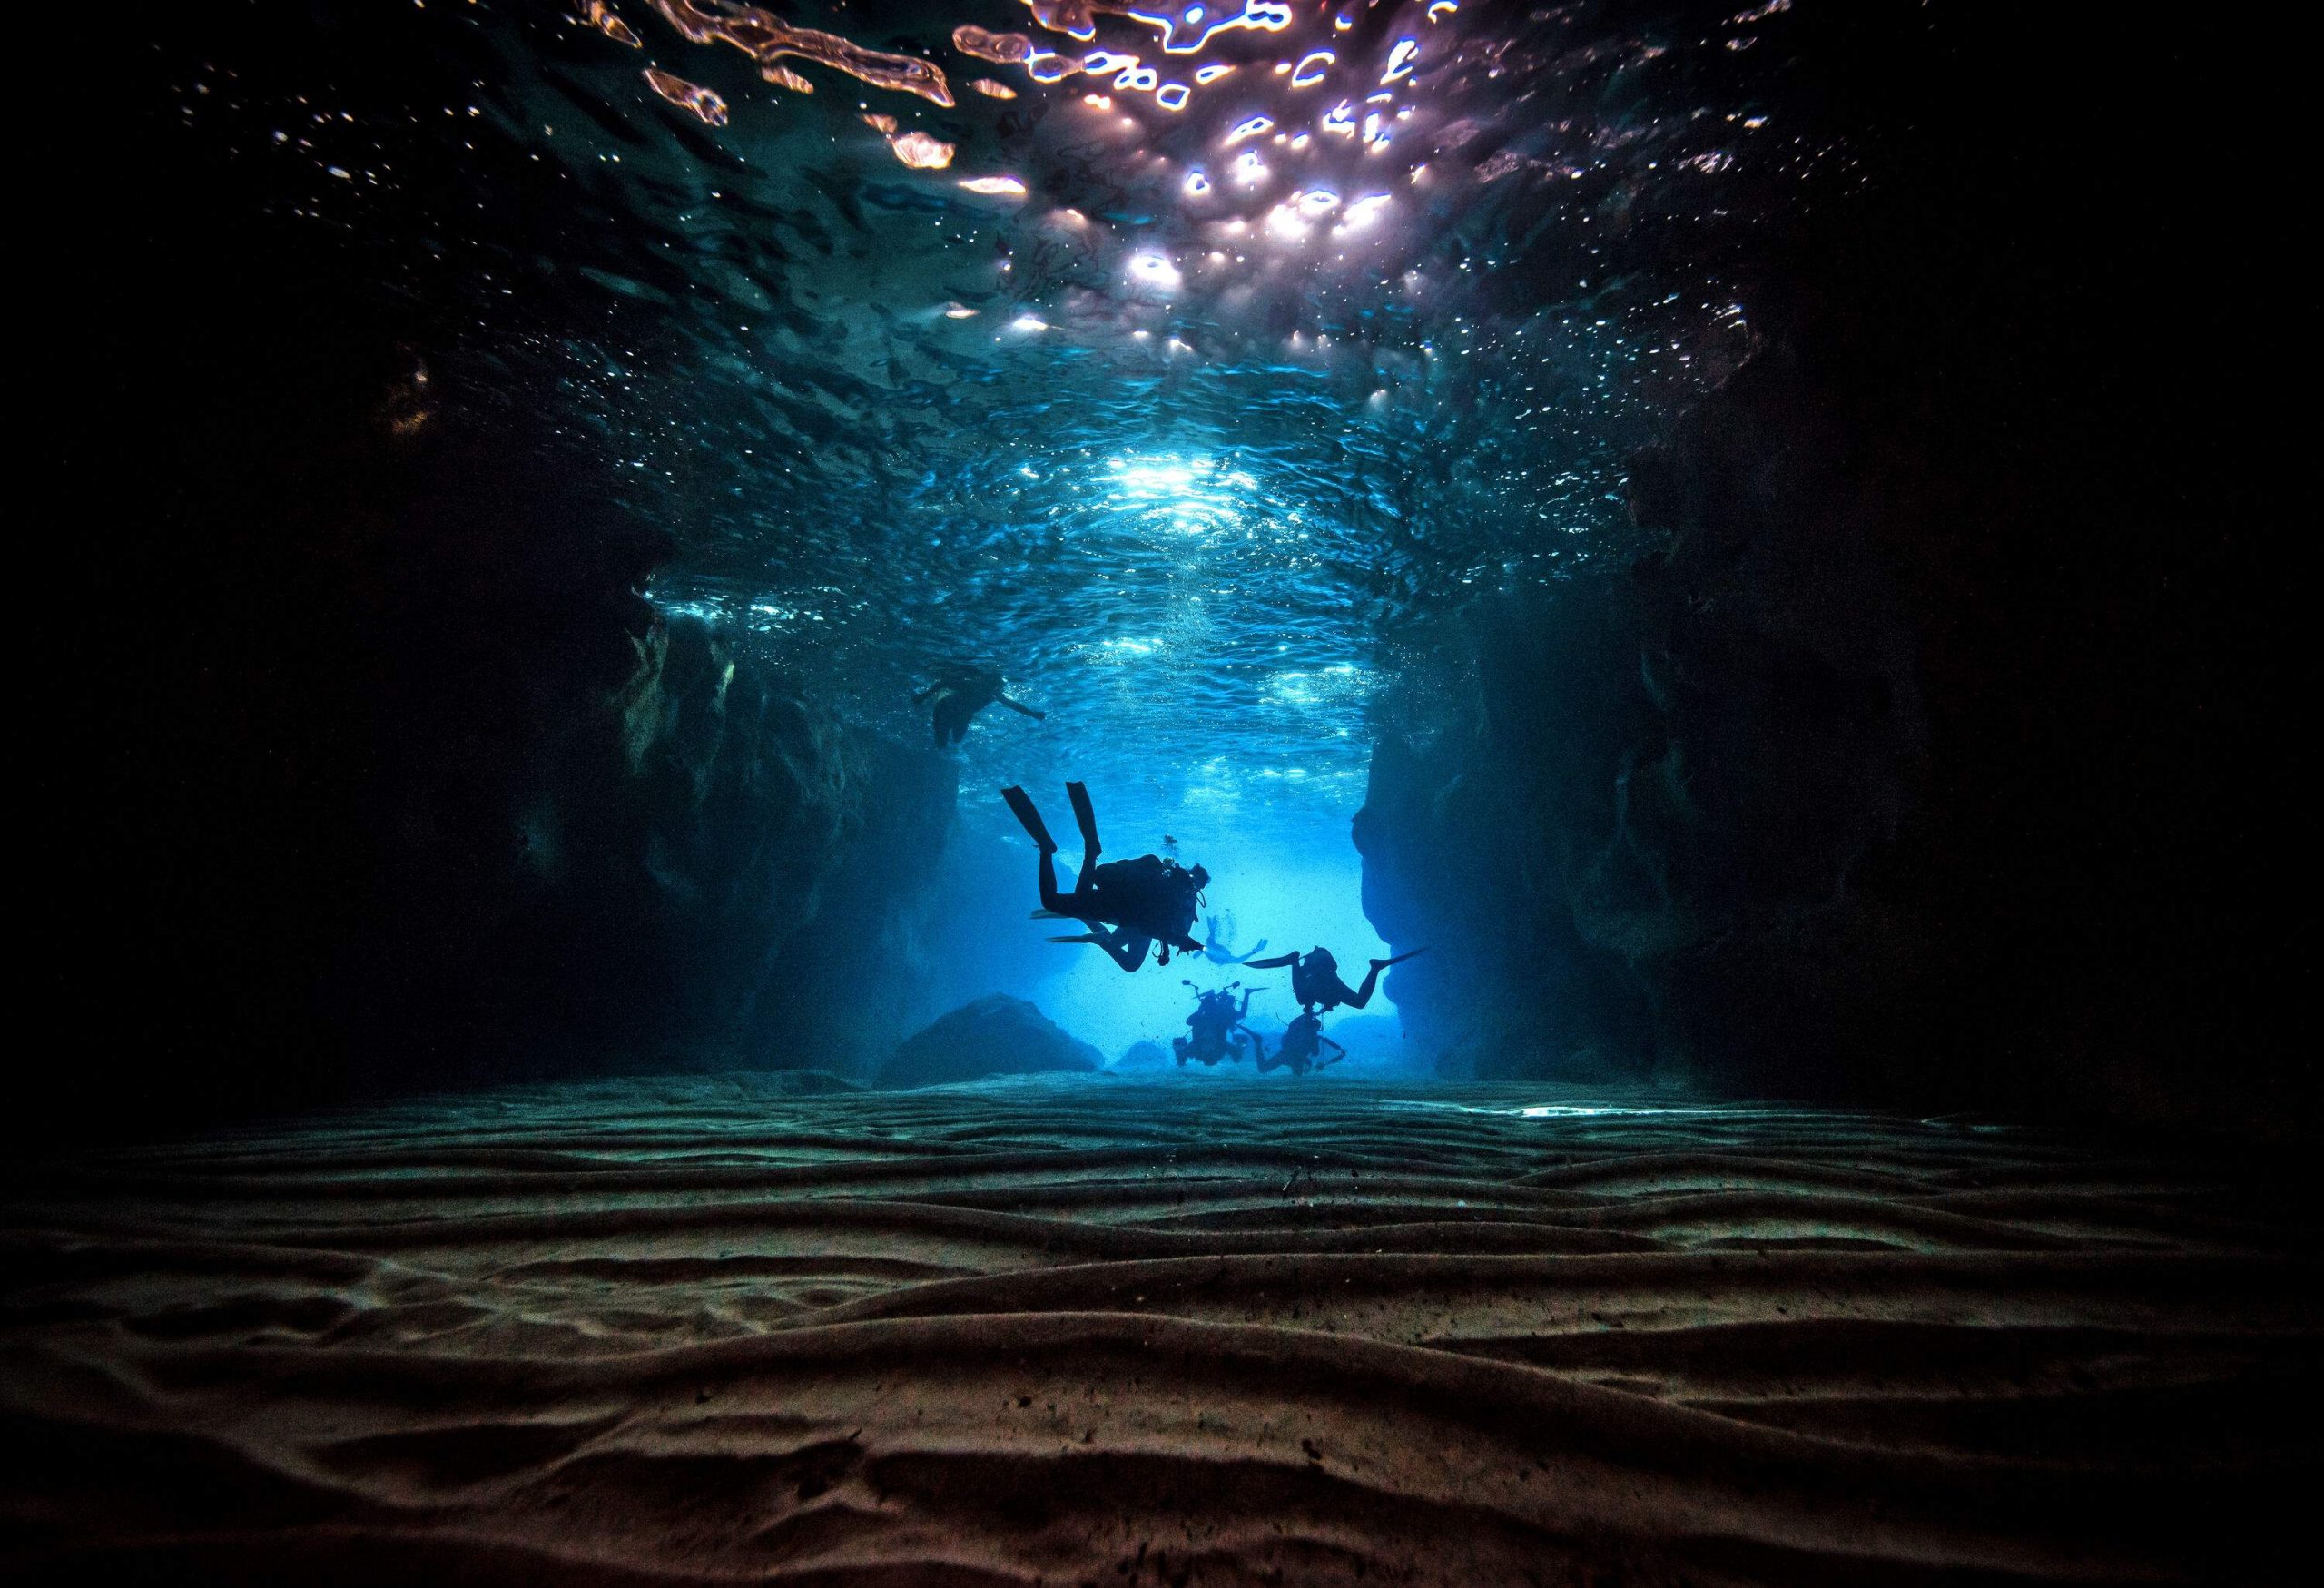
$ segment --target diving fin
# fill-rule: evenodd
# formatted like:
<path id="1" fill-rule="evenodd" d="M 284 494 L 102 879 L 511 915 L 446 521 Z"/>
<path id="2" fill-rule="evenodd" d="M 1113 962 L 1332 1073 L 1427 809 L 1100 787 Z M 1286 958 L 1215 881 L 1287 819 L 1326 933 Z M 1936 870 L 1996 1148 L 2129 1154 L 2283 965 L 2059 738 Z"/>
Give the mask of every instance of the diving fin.
<path id="1" fill-rule="evenodd" d="M 1049 833 L 1036 807 L 1020 786 L 1009 786 L 1000 791 L 1003 798 L 1026 831 L 1044 854 L 1056 853 L 1059 847 Z"/>
<path id="2" fill-rule="evenodd" d="M 1096 854 L 1101 851 L 1092 804 L 1086 785 L 1078 782 L 1069 782 L 1065 785 L 1088 853 Z"/>

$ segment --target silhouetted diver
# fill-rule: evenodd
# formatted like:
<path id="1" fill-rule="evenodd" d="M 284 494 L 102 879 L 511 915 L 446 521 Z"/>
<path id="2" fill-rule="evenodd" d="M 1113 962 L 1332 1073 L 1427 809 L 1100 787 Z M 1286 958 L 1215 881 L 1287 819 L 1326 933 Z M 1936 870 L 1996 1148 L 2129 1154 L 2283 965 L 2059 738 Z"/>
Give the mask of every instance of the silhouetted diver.
<path id="1" fill-rule="evenodd" d="M 911 697 L 914 705 L 931 701 L 931 724 L 936 745 L 946 749 L 960 743 L 972 718 L 989 705 L 998 704 L 1038 720 L 1046 717 L 1044 712 L 1025 706 L 1006 695 L 1004 676 L 999 669 L 959 667 L 942 672 L 935 682 Z"/>
<path id="2" fill-rule="evenodd" d="M 1253 1040 L 1257 1045 L 1256 1067 L 1262 1074 L 1281 1067 L 1290 1068 L 1295 1077 L 1336 1062 L 1346 1056 L 1346 1050 L 1339 1043 L 1321 1034 L 1320 1017 L 1313 1012 L 1303 1012 L 1288 1025 L 1272 1059 L 1266 1054 L 1264 1043 L 1254 1031 Z M 1334 1050 L 1334 1058 L 1315 1061 L 1320 1046 L 1331 1046 Z"/>
<path id="3" fill-rule="evenodd" d="M 1174 1038 L 1171 1044 L 1178 1064 L 1183 1066 L 1190 1057 L 1208 1066 L 1226 1059 L 1240 1060 L 1245 1052 L 1246 1033 L 1255 1043 L 1257 1036 L 1240 1024 L 1247 1014 L 1253 990 L 1244 989 L 1239 1008 L 1234 1001 L 1232 986 L 1225 990 L 1197 992 L 1197 1009 L 1186 1018 L 1193 1036 Z M 1190 981 L 1183 983 L 1191 988 L 1196 984 Z"/>
<path id="4" fill-rule="evenodd" d="M 1240 965 L 1247 963 L 1267 946 L 1267 939 L 1262 937 L 1247 952 L 1238 955 L 1226 944 L 1232 934 L 1232 915 L 1228 915 L 1229 929 L 1222 932 L 1219 915 L 1212 913 L 1206 921 L 1206 942 L 1203 952 L 1206 959 L 1222 965 Z M 1166 836 L 1166 845 L 1173 842 Z"/>
<path id="5" fill-rule="evenodd" d="M 1188 870 L 1153 853 L 1101 866 L 1097 863 L 1101 848 L 1086 785 L 1077 782 L 1066 785 L 1084 842 L 1084 857 L 1072 893 L 1058 892 L 1052 861 L 1059 848 L 1029 798 L 1020 787 L 1003 788 L 1001 794 L 1039 850 L 1038 877 L 1042 916 L 1077 919 L 1098 930 L 1050 941 L 1096 943 L 1127 972 L 1136 972 L 1156 941 L 1161 942 L 1160 963 L 1167 964 L 1171 949 L 1201 953 L 1204 945 L 1188 935 L 1209 873 L 1198 864 Z"/>
<path id="6" fill-rule="evenodd" d="M 1369 971 L 1359 989 L 1350 990 L 1339 976 L 1336 961 L 1327 949 L 1319 946 L 1305 956 L 1295 952 L 1269 959 L 1246 961 L 1247 967 L 1255 970 L 1290 966 L 1295 996 L 1306 1011 L 1325 1011 L 1343 1006 L 1361 1010 L 1367 1005 L 1383 971 L 1427 951 L 1423 947 L 1388 959 L 1371 959 Z"/>

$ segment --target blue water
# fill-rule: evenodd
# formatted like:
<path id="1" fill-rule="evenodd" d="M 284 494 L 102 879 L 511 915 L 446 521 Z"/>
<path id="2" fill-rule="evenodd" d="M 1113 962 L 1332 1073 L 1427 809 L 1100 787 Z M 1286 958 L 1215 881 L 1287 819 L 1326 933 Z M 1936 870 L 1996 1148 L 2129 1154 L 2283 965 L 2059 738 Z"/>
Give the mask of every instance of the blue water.
<path id="1" fill-rule="evenodd" d="M 625 481 L 615 509 L 675 538 L 649 596 L 666 611 L 713 617 L 853 723 L 906 740 L 928 735 L 910 695 L 948 661 L 995 665 L 1043 721 L 989 711 L 959 752 L 965 824 L 1023 846 L 995 793 L 1022 783 L 1065 824 L 1062 782 L 1088 781 L 1116 857 L 1162 847 L 1208 864 L 1241 944 L 1331 948 L 1354 972 L 1382 946 L 1363 914 L 1348 820 L 1362 804 L 1374 727 L 1444 728 L 1472 707 L 1429 664 L 1477 597 L 1558 578 L 1628 547 L 1623 459 L 1754 345 L 1735 287 L 1768 222 L 1847 182 L 1846 152 L 1773 104 L 1789 57 L 1789 4 L 1518 6 L 1413 1 L 1323 9 L 1252 5 L 1168 17 L 1051 6 L 800 4 L 779 16 L 881 54 L 740 47 L 793 35 L 747 6 L 625 1 L 575 7 L 431 6 L 368 10 L 276 74 L 208 62 L 180 85 L 184 130 L 262 177 L 277 220 L 339 241 L 382 288 L 459 326 L 458 402 L 535 412 Z M 1059 948 L 1037 999 L 1107 1052 L 1177 1031 L 1190 1000 L 1177 971 L 1126 978 L 1091 949 Z M 405 84 L 343 68 L 389 48 L 441 69 Z M 1039 932 L 1010 900 L 994 932 Z M 1254 1006 L 1268 1024 L 1290 1011 L 1279 987 Z"/>

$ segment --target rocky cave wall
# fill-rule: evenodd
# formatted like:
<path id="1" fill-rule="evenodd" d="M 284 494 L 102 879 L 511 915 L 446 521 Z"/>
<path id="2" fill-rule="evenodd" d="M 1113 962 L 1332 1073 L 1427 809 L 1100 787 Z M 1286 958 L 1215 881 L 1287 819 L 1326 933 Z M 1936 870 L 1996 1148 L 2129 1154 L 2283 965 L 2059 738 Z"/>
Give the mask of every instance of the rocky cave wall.
<path id="1" fill-rule="evenodd" d="M 1539 594 L 1476 605 L 1425 636 L 1433 661 L 1383 705 L 1368 801 L 1355 825 L 1370 916 L 1393 947 L 1433 950 L 1396 972 L 1393 992 L 1413 1034 L 1484 1074 L 1657 1074 L 1734 1090 L 1853 1097 L 2157 1124 L 2291 1129 L 2314 1114 L 2314 1065 L 2292 1051 L 2295 947 L 2280 924 L 2297 787 L 2281 774 L 2289 620 L 2284 508 L 2256 354 L 2232 301 L 2195 286 L 2225 260 L 2265 260 L 2248 193 L 2183 150 L 2134 171 L 2105 156 L 2118 98 L 2166 89 L 2179 102 L 2224 92 L 2199 63 L 2159 57 L 2063 86 L 2033 42 L 1930 58 L 1925 83 L 1865 82 L 1902 140 L 1863 149 L 1869 193 L 1741 296 L 1759 341 L 1748 362 L 1632 462 L 1633 547 Z M 1940 113 L 1952 96 L 1982 93 L 2020 109 L 2005 124 Z"/>
<path id="2" fill-rule="evenodd" d="M 16 1065 L 13 1135 L 63 1137 L 176 1126 L 414 1088 L 627 1070 L 809 1065 L 868 1075 L 901 1035 L 992 984 L 996 947 L 957 930 L 964 894 L 998 862 L 958 833 L 952 763 L 837 720 L 730 634 L 656 610 L 638 591 L 671 545 L 618 509 L 619 479 L 544 419 L 463 399 L 415 348 L 395 307 L 318 288 L 330 269 L 236 234 L 162 291 L 113 305 L 109 352 L 59 385 L 67 494 L 41 521 L 43 599 L 34 652 L 55 665 L 36 705 L 34 978 L 64 1016 L 57 1039 Z M 133 262 L 108 253 L 92 262 L 100 282 Z"/>

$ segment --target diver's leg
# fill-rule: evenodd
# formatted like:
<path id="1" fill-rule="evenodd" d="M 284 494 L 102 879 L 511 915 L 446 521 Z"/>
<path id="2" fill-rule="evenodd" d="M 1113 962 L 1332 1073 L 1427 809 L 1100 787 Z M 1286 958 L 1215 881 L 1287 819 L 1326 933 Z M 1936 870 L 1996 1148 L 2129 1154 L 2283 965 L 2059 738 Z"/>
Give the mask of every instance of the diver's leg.
<path id="1" fill-rule="evenodd" d="M 1295 952 L 1263 960 L 1256 959 L 1246 959 L 1240 962 L 1252 969 L 1267 969 L 1291 966 L 1296 963 L 1299 955 Z"/>
<path id="2" fill-rule="evenodd" d="M 1144 937 L 1130 937 L 1121 932 L 1108 933 L 1098 943 L 1126 972 L 1134 972 L 1139 969 L 1151 947 L 1151 940 Z"/>
<path id="3" fill-rule="evenodd" d="M 1032 802 L 1021 787 L 1012 786 L 1001 790 L 1003 798 L 1038 847 L 1037 883 L 1042 909 L 1070 916 L 1070 901 L 1058 891 L 1052 861 L 1058 847 Z"/>
<path id="4" fill-rule="evenodd" d="M 1366 1006 L 1376 987 L 1380 975 L 1386 969 L 1425 952 L 1423 947 L 1390 958 L 1371 960 L 1369 970 L 1359 990 L 1351 995 L 1343 982 L 1335 981 L 1335 986 L 1341 996 L 1337 1001 L 1348 1007 L 1360 1010 Z"/>
<path id="5" fill-rule="evenodd" d="M 1054 852 L 1044 848 L 1037 858 L 1039 896 L 1042 909 L 1070 917 L 1072 901 L 1071 897 L 1060 893 L 1057 888 L 1053 864 Z"/>

